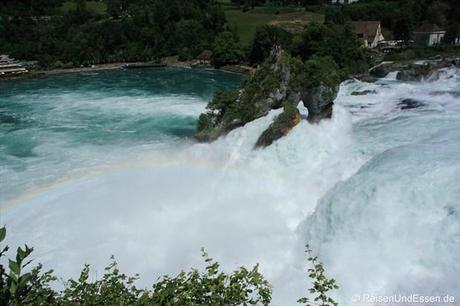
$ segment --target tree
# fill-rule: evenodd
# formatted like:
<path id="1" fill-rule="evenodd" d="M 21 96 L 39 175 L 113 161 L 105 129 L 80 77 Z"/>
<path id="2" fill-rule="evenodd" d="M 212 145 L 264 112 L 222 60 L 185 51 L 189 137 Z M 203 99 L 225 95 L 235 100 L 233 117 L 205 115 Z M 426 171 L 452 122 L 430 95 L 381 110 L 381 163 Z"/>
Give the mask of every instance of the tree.
<path id="1" fill-rule="evenodd" d="M 454 22 L 448 27 L 444 38 L 444 42 L 448 44 L 454 44 L 456 41 L 460 36 L 460 23 L 456 22 Z"/>
<path id="2" fill-rule="evenodd" d="M 251 50 L 249 56 L 249 61 L 253 64 L 262 62 L 269 56 L 270 52 L 275 45 L 279 45 L 286 49 L 290 47 L 293 38 L 292 34 L 279 27 L 266 25 L 267 26 L 257 27 L 255 35 L 252 44 Z"/>
<path id="3" fill-rule="evenodd" d="M 314 23 L 309 25 L 302 37 L 293 48 L 292 55 L 299 56 L 306 61 L 315 55 L 320 56 L 330 56 L 338 65 L 344 77 L 345 76 L 357 73 L 361 73 L 369 68 L 370 60 L 368 50 L 362 47 L 355 34 L 352 30 L 349 24 L 342 25 L 334 24 L 329 24 L 325 25 Z"/>
<path id="4" fill-rule="evenodd" d="M 186 60 L 192 59 L 198 55 L 206 46 L 206 32 L 201 23 L 196 20 L 180 20 L 176 26 L 176 38 L 179 55 L 184 49 L 188 50 L 183 54 L 182 58 Z"/>
<path id="5" fill-rule="evenodd" d="M 107 13 L 114 18 L 117 19 L 121 16 L 123 16 L 127 13 L 128 5 L 129 3 L 125 0 L 105 0 L 105 1 L 107 8 Z"/>
<path id="6" fill-rule="evenodd" d="M 396 20 L 393 33 L 395 39 L 408 41 L 412 38 L 413 25 L 409 16 L 401 16 Z"/>
<path id="7" fill-rule="evenodd" d="M 231 32 L 225 31 L 218 35 L 214 41 L 213 52 L 213 56 L 212 60 L 215 66 L 218 67 L 228 64 L 235 64 L 243 59 L 243 52 L 241 46 L 237 40 Z"/>

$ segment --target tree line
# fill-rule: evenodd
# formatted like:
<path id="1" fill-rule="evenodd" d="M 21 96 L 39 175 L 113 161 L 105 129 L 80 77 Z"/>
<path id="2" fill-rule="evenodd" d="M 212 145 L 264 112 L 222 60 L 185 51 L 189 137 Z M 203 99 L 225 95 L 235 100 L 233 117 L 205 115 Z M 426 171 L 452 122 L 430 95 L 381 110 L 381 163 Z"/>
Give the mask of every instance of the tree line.
<path id="1" fill-rule="evenodd" d="M 76 0 L 74 8 L 62 14 L 48 16 L 47 14 L 56 13 L 62 1 L 49 2 L 47 7 L 40 10 L 36 10 L 35 0 L 21 1 L 14 5 L 8 0 L 5 9 L 0 12 L 0 50 L 19 59 L 38 60 L 43 67 L 52 67 L 59 63 L 70 66 L 75 66 L 114 62 L 145 61 L 169 55 L 180 54 L 185 58 L 196 57 L 202 50 L 211 48 L 217 35 L 224 31 L 225 17 L 224 12 L 214 0 L 158 0 L 152 1 L 136 0 L 132 1 L 116 0 L 106 0 L 108 16 L 89 11 L 86 6 L 86 1 Z"/>
<path id="2" fill-rule="evenodd" d="M 325 24 L 309 24 L 303 33 L 292 33 L 276 26 L 262 26 L 257 29 L 252 44 L 242 47 L 235 29 L 228 28 L 222 4 L 215 0 L 131 0 L 103 0 L 105 12 L 96 12 L 87 8 L 87 0 L 74 0 L 71 8 L 62 13 L 63 0 L 5 0 L 0 15 L 0 51 L 20 59 L 37 60 L 43 68 L 60 68 L 116 62 L 149 61 L 172 55 L 178 55 L 180 60 L 194 59 L 204 50 L 213 50 L 212 64 L 217 67 L 243 62 L 255 65 L 263 62 L 275 43 L 304 59 L 317 51 L 321 55 L 332 56 L 342 69 L 344 65 L 353 73 L 364 68 L 367 60 L 365 54 L 351 37 L 353 33 L 347 25 L 350 20 L 380 20 L 384 28 L 390 31 L 394 39 L 410 40 L 415 27 L 424 22 L 434 23 L 447 30 L 445 42 L 450 43 L 460 35 L 460 6 L 453 0 L 364 0 L 346 5 L 322 5 L 324 0 L 231 0 L 242 8 L 266 4 L 303 6 L 307 8 L 314 3 L 320 4 L 321 10 L 325 15 Z M 357 65 L 346 63 L 352 60 L 357 61 Z"/>

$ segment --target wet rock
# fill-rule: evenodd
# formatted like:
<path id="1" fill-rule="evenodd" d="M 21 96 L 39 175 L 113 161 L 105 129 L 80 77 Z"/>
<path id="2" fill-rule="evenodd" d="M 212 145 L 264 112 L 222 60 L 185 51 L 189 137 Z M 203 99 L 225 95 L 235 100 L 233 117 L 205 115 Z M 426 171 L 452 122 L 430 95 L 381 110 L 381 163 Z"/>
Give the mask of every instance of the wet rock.
<path id="1" fill-rule="evenodd" d="M 363 82 L 372 83 L 376 82 L 378 79 L 378 78 L 369 74 L 360 74 L 351 76 L 353 79 L 356 79 Z"/>
<path id="2" fill-rule="evenodd" d="M 265 147 L 271 145 L 275 141 L 288 134 L 301 120 L 301 116 L 299 110 L 290 103 L 286 103 L 284 107 L 284 111 L 274 119 L 274 121 L 260 136 L 255 144 L 255 148 Z"/>
<path id="3" fill-rule="evenodd" d="M 376 91 L 374 90 L 365 90 L 363 91 L 354 91 L 350 94 L 353 96 L 361 96 L 371 94 L 376 94 Z"/>
<path id="4" fill-rule="evenodd" d="M 331 118 L 332 114 L 333 103 L 330 98 L 326 98 L 331 95 L 335 98 L 338 90 L 334 88 L 331 88 L 323 84 L 311 90 L 304 92 L 300 95 L 301 100 L 303 104 L 308 110 L 308 115 L 307 120 L 311 123 L 316 123 L 323 119 L 327 119 Z"/>
<path id="5" fill-rule="evenodd" d="M 394 71 L 392 67 L 393 66 L 389 64 L 387 65 L 381 65 L 369 71 L 369 75 L 372 77 L 379 78 L 383 78 L 387 76 L 390 72 Z"/>
<path id="6" fill-rule="evenodd" d="M 424 106 L 424 103 L 421 102 L 417 100 L 412 99 L 408 98 L 410 99 L 405 99 L 401 101 L 398 105 L 403 110 L 413 109 L 418 108 Z"/>
<path id="7" fill-rule="evenodd" d="M 447 94 L 451 95 L 457 98 L 458 97 L 460 97 L 460 92 L 454 91 L 434 91 L 429 93 L 430 95 L 435 96 Z"/>
<path id="8" fill-rule="evenodd" d="M 403 70 L 398 72 L 396 76 L 396 79 L 402 81 L 419 81 L 429 76 L 437 70 L 432 68 L 428 65 L 421 65 L 415 66 L 416 65 L 408 67 L 407 68 Z"/>

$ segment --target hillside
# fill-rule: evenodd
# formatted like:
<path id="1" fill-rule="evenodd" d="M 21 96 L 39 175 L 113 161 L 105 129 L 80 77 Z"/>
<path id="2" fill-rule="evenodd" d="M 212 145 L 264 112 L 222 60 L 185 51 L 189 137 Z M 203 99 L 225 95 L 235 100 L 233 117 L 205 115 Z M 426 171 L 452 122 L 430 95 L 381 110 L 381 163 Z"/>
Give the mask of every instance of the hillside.
<path id="1" fill-rule="evenodd" d="M 257 27 L 269 24 L 279 26 L 290 32 L 300 32 L 310 22 L 316 21 L 322 23 L 324 20 L 324 15 L 319 13 L 307 12 L 303 7 L 294 7 L 290 6 L 286 7 L 270 6 L 260 6 L 245 12 L 241 9 L 225 1 L 220 3 L 223 6 L 226 18 L 230 28 L 235 29 L 243 45 L 247 45 L 251 44 L 253 38 Z"/>

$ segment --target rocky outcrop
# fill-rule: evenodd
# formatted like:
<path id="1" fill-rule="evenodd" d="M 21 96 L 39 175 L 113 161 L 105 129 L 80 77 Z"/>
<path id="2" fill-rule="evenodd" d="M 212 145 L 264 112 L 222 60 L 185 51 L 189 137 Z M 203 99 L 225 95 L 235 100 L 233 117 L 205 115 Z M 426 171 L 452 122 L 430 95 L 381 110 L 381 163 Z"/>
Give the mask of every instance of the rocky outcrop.
<path id="1" fill-rule="evenodd" d="M 294 105 L 300 101 L 302 101 L 303 105 L 308 109 L 308 115 L 307 120 L 312 123 L 318 122 L 322 119 L 327 118 L 331 118 L 332 114 L 333 100 L 336 96 L 338 89 L 329 87 L 321 82 L 318 86 L 306 91 L 302 90 L 295 93 L 294 98 L 290 97 L 290 102 Z"/>
<path id="2" fill-rule="evenodd" d="M 351 92 L 351 95 L 354 96 L 361 96 L 371 94 L 376 94 L 376 91 L 374 90 L 366 90 L 362 91 L 355 91 Z"/>
<path id="3" fill-rule="evenodd" d="M 401 110 L 406 110 L 418 108 L 424 106 L 425 104 L 417 100 L 412 99 L 408 98 L 409 99 L 403 99 L 400 103 L 399 101 L 398 106 L 400 106 Z"/>
<path id="4" fill-rule="evenodd" d="M 341 79 L 338 73 L 339 69 L 330 58 L 315 57 L 305 62 L 292 57 L 280 49 L 274 49 L 268 60 L 258 67 L 253 76 L 246 80 L 242 85 L 241 91 L 217 93 L 212 101 L 208 104 L 206 113 L 200 116 L 197 129 L 196 138 L 201 141 L 212 141 L 234 129 L 263 116 L 267 115 L 270 111 L 284 106 L 286 111 L 287 104 L 295 108 L 301 100 L 308 111 L 308 121 L 314 123 L 326 118 L 331 118 L 333 102 L 336 96 Z M 272 125 L 262 134 L 259 146 L 267 145 L 287 133 L 295 125 L 300 114 L 294 115 L 295 111 L 280 116 L 280 119 L 291 118 L 291 120 L 279 120 Z"/>
<path id="5" fill-rule="evenodd" d="M 377 78 L 383 78 L 389 74 L 390 72 L 398 70 L 393 66 L 393 62 L 388 62 L 390 63 L 383 63 L 370 69 L 369 71 L 369 75 L 372 77 Z"/>
<path id="6" fill-rule="evenodd" d="M 410 65 L 406 67 L 402 70 L 397 73 L 396 78 L 397 80 L 406 81 L 419 81 L 430 76 L 434 73 L 439 69 L 437 66 L 426 64 L 428 65 Z"/>
<path id="7" fill-rule="evenodd" d="M 255 144 L 255 148 L 270 146 L 273 142 L 286 135 L 300 122 L 301 118 L 299 110 L 294 106 L 290 103 L 286 103 L 283 113 L 277 116 L 274 121 L 260 136 Z"/>
<path id="8" fill-rule="evenodd" d="M 453 66 L 459 66 L 459 63 L 457 59 L 448 58 L 431 60 L 403 62 L 384 62 L 370 69 L 369 74 L 374 77 L 379 78 L 383 78 L 391 72 L 398 72 L 395 79 L 402 81 L 436 80 L 438 77 L 438 70 L 442 68 Z"/>

